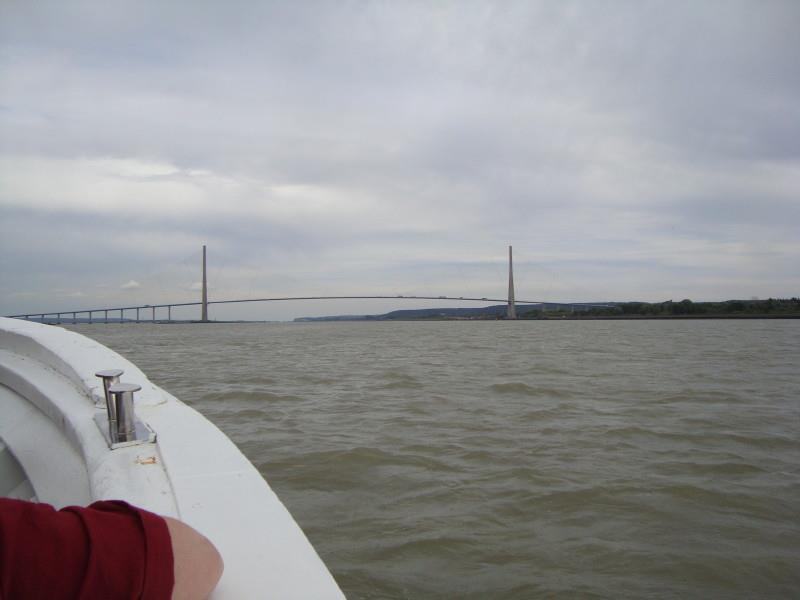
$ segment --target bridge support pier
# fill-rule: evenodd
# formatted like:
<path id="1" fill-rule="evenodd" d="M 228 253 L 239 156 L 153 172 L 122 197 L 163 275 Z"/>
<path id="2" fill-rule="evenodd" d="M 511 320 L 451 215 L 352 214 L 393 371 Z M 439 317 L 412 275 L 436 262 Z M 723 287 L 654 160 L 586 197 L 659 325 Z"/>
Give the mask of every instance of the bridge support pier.
<path id="1" fill-rule="evenodd" d="M 513 267 L 512 246 L 509 246 L 509 265 L 508 298 L 507 319 L 513 320 L 517 319 L 514 294 Z"/>
<path id="2" fill-rule="evenodd" d="M 208 322 L 208 309 L 207 286 L 206 263 L 206 246 L 203 244 L 202 257 L 202 296 L 201 319 L 202 322 Z"/>

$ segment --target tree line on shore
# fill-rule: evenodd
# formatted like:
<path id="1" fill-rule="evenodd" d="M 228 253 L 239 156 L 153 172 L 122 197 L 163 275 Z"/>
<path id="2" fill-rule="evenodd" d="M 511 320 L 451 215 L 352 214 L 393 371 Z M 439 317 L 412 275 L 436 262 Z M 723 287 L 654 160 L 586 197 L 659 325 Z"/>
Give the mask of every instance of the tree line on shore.
<path id="1" fill-rule="evenodd" d="M 731 300 L 719 302 L 697 302 L 687 299 L 676 302 L 671 300 L 659 303 L 633 302 L 616 303 L 605 307 L 578 307 L 567 310 L 546 311 L 536 310 L 519 312 L 519 318 L 539 318 L 553 316 L 587 317 L 652 316 L 743 316 L 800 316 L 800 298 L 794 297 L 785 299 L 770 298 L 766 300 Z"/>

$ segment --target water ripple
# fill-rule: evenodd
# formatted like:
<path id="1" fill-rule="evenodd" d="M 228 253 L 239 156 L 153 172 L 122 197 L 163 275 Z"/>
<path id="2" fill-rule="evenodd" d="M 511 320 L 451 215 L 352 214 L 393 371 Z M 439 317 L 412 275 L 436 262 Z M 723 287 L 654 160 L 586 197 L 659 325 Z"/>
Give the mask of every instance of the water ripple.
<path id="1" fill-rule="evenodd" d="M 467 322 L 179 326 L 78 326 L 80 330 L 126 354 L 154 380 L 216 422 L 256 464 L 297 519 L 350 598 L 516 599 L 539 598 L 793 598 L 800 589 L 800 404 L 800 321 Z"/>

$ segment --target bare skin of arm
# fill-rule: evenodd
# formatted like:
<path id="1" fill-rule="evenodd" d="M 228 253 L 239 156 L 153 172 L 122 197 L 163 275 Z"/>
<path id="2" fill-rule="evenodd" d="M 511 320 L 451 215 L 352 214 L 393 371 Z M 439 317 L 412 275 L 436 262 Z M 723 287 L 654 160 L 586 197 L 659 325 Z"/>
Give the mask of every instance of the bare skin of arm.
<path id="1" fill-rule="evenodd" d="M 191 527 L 180 521 L 169 517 L 164 517 L 168 528 L 172 543 L 174 562 L 174 584 L 172 600 L 202 600 L 207 598 L 216 586 L 222 574 L 224 566 L 222 558 L 216 548 L 208 539 Z"/>

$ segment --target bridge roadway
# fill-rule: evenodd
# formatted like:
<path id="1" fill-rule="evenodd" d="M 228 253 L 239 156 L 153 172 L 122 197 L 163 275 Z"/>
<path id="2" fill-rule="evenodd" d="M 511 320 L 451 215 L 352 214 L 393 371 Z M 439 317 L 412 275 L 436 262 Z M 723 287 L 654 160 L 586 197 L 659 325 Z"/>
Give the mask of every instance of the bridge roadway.
<path id="1" fill-rule="evenodd" d="M 122 307 L 60 311 L 37 312 L 13 315 L 6 315 L 10 318 L 32 319 L 42 321 L 55 319 L 60 323 L 63 315 L 72 315 L 72 322 L 77 322 L 77 315 L 87 315 L 90 323 L 94 323 L 93 316 L 96 312 L 104 315 L 101 321 L 108 322 L 108 313 L 119 312 L 119 321 L 123 320 L 126 311 L 136 311 L 136 322 L 140 321 L 140 311 L 144 309 L 151 309 L 151 322 L 156 321 L 156 309 L 167 309 L 167 321 L 171 321 L 171 311 L 172 307 L 202 306 L 201 300 L 192 302 L 134 305 Z M 394 295 L 342 295 L 340 296 L 310 296 L 288 297 L 259 298 L 224 300 L 209 300 L 206 304 L 227 304 L 257 302 L 348 299 L 438 300 L 445 300 L 475 302 L 508 303 L 507 299 L 444 296 Z M 544 304 L 539 301 L 515 300 L 515 304 Z"/>

